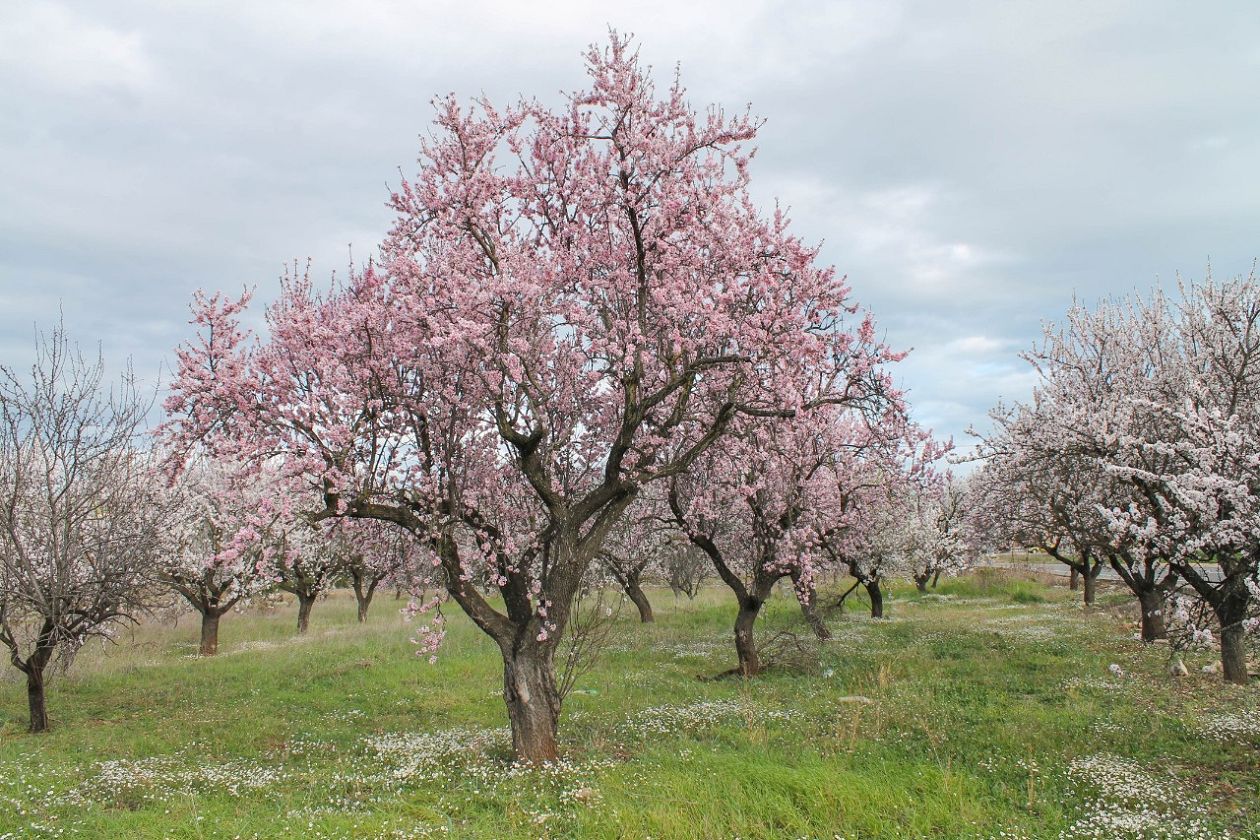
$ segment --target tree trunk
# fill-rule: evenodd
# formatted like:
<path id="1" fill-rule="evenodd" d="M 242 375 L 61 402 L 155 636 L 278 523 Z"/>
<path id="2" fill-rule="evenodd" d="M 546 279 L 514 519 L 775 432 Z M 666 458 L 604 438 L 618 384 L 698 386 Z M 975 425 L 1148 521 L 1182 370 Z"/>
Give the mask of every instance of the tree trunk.
<path id="1" fill-rule="evenodd" d="M 1223 677 L 1226 682 L 1245 685 L 1250 681 L 1246 663 L 1245 622 L 1250 607 L 1250 596 L 1245 583 L 1241 578 L 1226 581 L 1220 599 L 1213 607 L 1220 625 L 1220 643 Z"/>
<path id="2" fill-rule="evenodd" d="M 918 593 L 926 593 L 928 581 L 930 576 L 927 574 L 915 574 L 913 577 Z"/>
<path id="3" fill-rule="evenodd" d="M 640 584 L 637 576 L 627 576 L 624 581 L 623 588 L 627 595 L 637 608 L 640 616 L 641 623 L 654 623 L 654 617 L 651 604 Z"/>
<path id="4" fill-rule="evenodd" d="M 310 614 L 315 598 L 314 596 L 305 596 L 298 594 L 299 605 L 297 623 L 297 633 L 304 634 L 309 630 L 309 620 Z"/>
<path id="5" fill-rule="evenodd" d="M 204 611 L 202 614 L 199 652 L 201 656 L 212 656 L 217 655 L 220 614 L 212 611 Z"/>
<path id="6" fill-rule="evenodd" d="M 1226 682 L 1246 685 L 1249 681 L 1249 677 L 1246 664 L 1246 647 L 1244 643 L 1245 632 L 1241 622 L 1237 622 L 1227 625 L 1223 625 L 1220 635 L 1221 657 L 1224 678 Z"/>
<path id="7" fill-rule="evenodd" d="M 871 605 L 871 618 L 883 618 L 883 598 L 879 580 L 874 580 L 863 584 L 869 596 Z"/>
<path id="8" fill-rule="evenodd" d="M 931 583 L 931 586 L 934 590 L 937 586 L 941 575 L 941 571 L 939 568 L 934 572 Z"/>
<path id="9" fill-rule="evenodd" d="M 1224 680 L 1231 683 L 1248 684 L 1249 678 L 1246 663 L 1245 631 L 1244 624 L 1250 608 L 1251 596 L 1244 578 L 1233 570 L 1222 565 L 1221 571 L 1225 574 L 1224 580 L 1218 585 L 1202 577 L 1193 566 L 1174 567 L 1178 573 L 1211 607 L 1220 625 L 1220 640 L 1221 660 Z"/>
<path id="10" fill-rule="evenodd" d="M 359 579 L 353 580 L 353 590 L 355 595 L 357 608 L 357 618 L 359 623 L 365 623 L 367 619 L 368 613 L 375 589 L 375 584 L 364 587 Z"/>
<path id="11" fill-rule="evenodd" d="M 1142 568 L 1135 568 L 1133 564 L 1122 562 L 1118 557 L 1112 557 L 1109 563 L 1117 575 L 1127 586 L 1139 602 L 1141 639 L 1146 642 L 1167 638 L 1167 627 L 1165 613 L 1168 592 L 1176 584 L 1177 575 L 1169 570 L 1161 581 L 1154 561 L 1148 559 Z"/>
<path id="12" fill-rule="evenodd" d="M 1097 571 L 1093 573 L 1088 573 L 1082 574 L 1084 589 L 1084 604 L 1088 606 L 1092 606 L 1096 603 L 1097 585 Z"/>
<path id="13" fill-rule="evenodd" d="M 551 649 L 527 643 L 514 649 L 504 649 L 504 695 L 511 726 L 515 759 L 537 764 L 553 761 L 558 757 L 557 732 L 562 701 L 555 680 Z"/>
<path id="14" fill-rule="evenodd" d="M 34 733 L 46 732 L 51 728 L 47 714 L 44 675 L 44 664 L 33 664 L 28 665 L 27 676 L 28 702 L 30 719 L 29 724 L 29 732 Z"/>
<path id="15" fill-rule="evenodd" d="M 368 613 L 375 591 L 381 580 L 376 574 L 365 571 L 362 566 L 351 565 L 349 569 L 353 591 L 356 599 L 358 623 L 366 623 Z"/>
<path id="16" fill-rule="evenodd" d="M 762 666 L 756 644 L 754 632 L 755 623 L 763 602 L 760 598 L 749 596 L 741 605 L 735 624 L 735 638 L 738 660 L 738 672 L 744 677 L 752 677 L 761 672 Z"/>
<path id="17" fill-rule="evenodd" d="M 34 733 L 47 732 L 50 728 L 50 723 L 47 715 L 45 689 L 45 671 L 55 652 L 56 646 L 53 640 L 54 625 L 47 617 L 44 622 L 34 650 L 23 664 L 13 657 L 14 664 L 27 675 L 29 715 L 29 732 Z"/>
<path id="18" fill-rule="evenodd" d="M 1080 587 L 1080 573 L 1078 569 L 1074 567 L 1070 568 L 1069 585 L 1070 591 L 1078 591 Z"/>
<path id="19" fill-rule="evenodd" d="M 1141 613 L 1141 639 L 1145 642 L 1151 642 L 1168 637 L 1164 615 L 1165 600 L 1162 592 L 1155 590 L 1139 592 L 1138 597 Z"/>

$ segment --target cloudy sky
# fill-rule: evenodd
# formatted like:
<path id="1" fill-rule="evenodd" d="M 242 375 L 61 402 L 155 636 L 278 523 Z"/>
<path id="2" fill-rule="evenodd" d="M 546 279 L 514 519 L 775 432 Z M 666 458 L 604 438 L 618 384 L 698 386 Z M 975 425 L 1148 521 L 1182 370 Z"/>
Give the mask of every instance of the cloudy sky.
<path id="1" fill-rule="evenodd" d="M 152 380 L 188 333 L 187 304 L 194 289 L 251 287 L 268 300 L 285 261 L 312 259 L 323 273 L 368 255 L 391 217 L 383 203 L 401 168 L 410 172 L 435 93 L 508 100 L 524 92 L 550 101 L 583 83 L 580 51 L 612 27 L 637 35 L 645 59 L 664 76 L 678 63 L 696 104 L 748 105 L 766 120 L 753 176 L 758 198 L 788 204 L 799 231 L 817 242 L 879 317 L 892 344 L 915 349 L 900 371 L 922 421 L 958 437 L 998 398 L 1017 399 L 1028 393 L 1030 377 L 1016 355 L 1076 294 L 1087 299 L 1173 282 L 1176 275 L 1247 273 L 1260 250 L 1260 15 L 1253 3 L 1115 2 L 701 2 L 537 3 L 472 0 L 283 0 L 201 3 L 0 1 L 0 361 L 18 365 L 29 359 L 34 325 L 55 322 L 59 310 L 80 342 L 100 342 L 109 362 L 132 357 L 138 373 Z"/>

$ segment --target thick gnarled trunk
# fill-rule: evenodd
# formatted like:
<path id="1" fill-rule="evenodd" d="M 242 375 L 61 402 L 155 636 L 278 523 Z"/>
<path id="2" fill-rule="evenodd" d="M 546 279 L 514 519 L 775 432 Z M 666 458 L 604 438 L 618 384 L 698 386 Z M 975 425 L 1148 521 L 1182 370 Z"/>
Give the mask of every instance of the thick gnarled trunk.
<path id="1" fill-rule="evenodd" d="M 50 730 L 50 721 L 47 713 L 45 676 L 47 667 L 51 660 L 56 649 L 52 641 L 52 625 L 46 621 L 37 644 L 29 657 L 23 662 L 18 659 L 15 652 L 12 658 L 14 663 L 27 677 L 27 686 L 29 717 L 29 732 L 40 733 Z"/>
<path id="2" fill-rule="evenodd" d="M 1223 677 L 1226 682 L 1246 685 L 1250 679 L 1247 668 L 1246 657 L 1245 632 L 1241 623 L 1235 623 L 1227 627 L 1223 627 L 1220 634 Z"/>
<path id="3" fill-rule="evenodd" d="M 1149 560 L 1141 565 L 1131 562 L 1124 562 L 1119 558 L 1113 557 L 1110 562 L 1112 568 L 1139 602 L 1140 618 L 1140 636 L 1145 643 L 1167 638 L 1167 629 L 1165 612 L 1168 593 L 1177 583 L 1177 575 L 1170 571 L 1160 572 L 1157 563 Z"/>
<path id="4" fill-rule="evenodd" d="M 1092 570 L 1081 575 L 1083 579 L 1083 586 L 1084 592 L 1083 599 L 1085 606 L 1091 606 L 1095 605 L 1097 596 L 1097 578 L 1101 566 L 1095 566 Z"/>
<path id="5" fill-rule="evenodd" d="M 555 678 L 551 647 L 526 643 L 503 650 L 504 668 L 504 697 L 510 720 L 514 755 L 519 760 L 537 764 L 553 761 L 558 757 L 557 731 L 562 702 Z"/>
<path id="6" fill-rule="evenodd" d="M 749 586 L 729 567 L 715 543 L 707 536 L 691 536 L 692 543 L 708 555 L 720 579 L 727 585 L 737 598 L 739 609 L 734 626 L 735 643 L 738 663 L 736 668 L 719 676 L 735 674 L 747 678 L 757 675 L 764 669 L 756 643 L 755 634 L 755 623 L 762 607 L 783 574 L 767 571 L 769 558 L 760 558 Z M 684 521 L 672 495 L 671 504 L 679 521 Z"/>
<path id="7" fill-rule="evenodd" d="M 363 580 L 356 576 L 351 583 L 356 599 L 357 617 L 358 623 L 365 623 L 377 584 L 375 581 L 365 586 Z"/>
<path id="8" fill-rule="evenodd" d="M 572 538 L 562 533 L 550 543 L 548 554 L 553 560 L 545 592 L 535 602 L 527 577 L 512 571 L 498 587 L 503 596 L 505 611 L 500 614 L 462 574 L 455 541 L 446 536 L 435 546 L 445 569 L 447 591 L 464 609 L 473 622 L 497 642 L 503 661 L 503 695 L 511 727 L 514 757 L 519 761 L 538 764 L 554 761 L 559 755 L 557 732 L 563 697 L 555 671 L 554 653 L 568 629 L 570 612 L 584 575 L 599 548 L 597 542 L 583 551 Z M 545 613 L 538 608 L 538 601 L 548 605 Z"/>
<path id="9" fill-rule="evenodd" d="M 1220 625 L 1220 648 L 1223 677 L 1226 682 L 1246 685 L 1250 680 L 1246 661 L 1245 624 L 1251 604 L 1251 594 L 1247 585 L 1245 569 L 1231 568 L 1221 561 L 1220 568 L 1225 579 L 1215 584 L 1192 565 L 1180 565 L 1176 570 L 1211 607 Z"/>
<path id="10" fill-rule="evenodd" d="M 1220 642 L 1223 677 L 1226 682 L 1237 684 L 1248 684 L 1250 680 L 1246 659 L 1245 626 L 1250 604 L 1250 596 L 1244 581 L 1236 579 L 1225 584 L 1219 601 L 1213 607 L 1221 627 Z"/>
<path id="11" fill-rule="evenodd" d="M 755 624 L 760 612 L 770 595 L 779 577 L 763 571 L 754 575 L 753 586 L 749 592 L 733 577 L 727 580 L 739 599 L 740 608 L 734 625 L 735 644 L 737 655 L 737 668 L 732 673 L 745 678 L 756 676 L 765 670 L 766 664 L 762 661 L 755 637 Z"/>
<path id="12" fill-rule="evenodd" d="M 1093 606 L 1096 600 L 1097 580 L 1102 568 L 1103 561 L 1092 548 L 1082 548 L 1079 556 L 1071 556 L 1061 551 L 1062 543 L 1041 546 L 1048 555 L 1069 568 L 1069 589 L 1074 592 L 1083 587 L 1084 591 L 1083 599 L 1086 606 Z"/>
<path id="13" fill-rule="evenodd" d="M 376 590 L 382 579 L 381 575 L 366 568 L 361 559 L 348 565 L 353 592 L 356 599 L 357 619 L 360 624 L 366 622 L 370 606 Z"/>
<path id="14" fill-rule="evenodd" d="M 200 616 L 200 633 L 198 653 L 203 657 L 215 656 L 218 652 L 220 619 L 239 601 L 240 594 L 233 596 L 228 593 L 228 586 L 215 581 L 211 572 L 207 571 L 200 581 L 177 581 L 176 589 Z"/>

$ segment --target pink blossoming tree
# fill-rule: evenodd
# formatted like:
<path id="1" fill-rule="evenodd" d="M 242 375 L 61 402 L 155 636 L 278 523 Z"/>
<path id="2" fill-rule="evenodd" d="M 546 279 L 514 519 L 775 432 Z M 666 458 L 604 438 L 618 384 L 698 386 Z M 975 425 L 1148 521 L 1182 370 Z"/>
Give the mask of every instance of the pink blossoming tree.
<path id="1" fill-rule="evenodd" d="M 269 554 L 264 574 L 277 589 L 294 595 L 298 605 L 296 631 L 301 636 L 309 631 L 310 616 L 315 603 L 332 589 L 339 577 L 346 573 L 348 565 L 356 550 L 353 537 L 337 524 L 320 521 L 308 523 L 305 516 L 299 515 L 284 535 L 283 543 L 279 551 Z"/>
<path id="2" fill-rule="evenodd" d="M 626 41 L 615 36 L 610 46 L 587 53 L 590 85 L 554 112 L 529 99 L 509 108 L 441 99 L 433 132 L 422 145 L 420 171 L 392 197 L 398 217 L 376 263 L 320 295 L 304 277 L 289 277 L 268 313 L 269 337 L 252 341 L 239 324 L 245 300 L 200 297 L 195 311 L 201 337 L 183 349 L 167 407 L 172 443 L 199 442 L 244 461 L 279 454 L 289 477 L 307 482 L 323 501 L 312 517 L 377 519 L 403 528 L 437 557 L 450 598 L 499 646 L 504 662 L 504 690 L 517 758 L 540 762 L 556 757 L 560 703 L 553 658 L 577 592 L 610 531 L 645 486 L 686 473 L 744 417 L 796 414 L 809 380 L 815 405 L 853 400 L 867 389 L 882 357 L 869 320 L 846 325 L 852 311 L 847 285 L 792 233 L 783 213 L 761 214 L 747 194 L 755 123 L 750 117 L 692 110 L 677 80 L 661 97 Z M 484 596 L 482 586 L 499 593 L 501 607 Z"/>
<path id="3" fill-rule="evenodd" d="M 1257 631 L 1255 600 L 1260 591 L 1260 285 L 1254 275 L 1220 282 L 1211 279 L 1181 286 L 1179 303 L 1173 305 L 1162 296 L 1134 304 L 1131 330 L 1142 338 L 1142 377 L 1132 375 L 1133 390 L 1110 418 L 1111 428 L 1094 426 L 1094 444 L 1111 472 L 1136 489 L 1135 502 L 1108 511 L 1117 538 L 1157 557 L 1162 557 L 1214 614 L 1218 627 L 1222 668 L 1226 682 L 1245 683 L 1249 678 L 1246 660 L 1247 639 Z M 1156 341 L 1153 325 L 1173 323 L 1172 341 Z"/>
<path id="4" fill-rule="evenodd" d="M 834 502 L 826 506 L 829 515 L 825 526 L 818 531 L 814 541 L 834 569 L 847 570 L 856 583 L 838 602 L 842 605 L 848 594 L 861 585 L 869 597 L 871 618 L 884 617 L 883 583 L 888 580 L 912 578 L 930 555 L 935 563 L 941 535 L 929 512 L 931 495 L 937 492 L 942 478 L 935 465 L 952 449 L 952 443 L 935 441 L 928 431 L 899 418 L 882 429 L 868 430 L 849 449 L 832 477 Z"/>
<path id="5" fill-rule="evenodd" d="M 344 533 L 345 558 L 342 568 L 349 580 L 356 599 L 358 622 L 365 622 L 374 596 L 380 584 L 393 585 L 400 590 L 415 593 L 431 584 L 432 572 L 431 554 L 423 549 L 407 532 L 384 522 L 372 520 L 344 520 L 339 524 Z"/>
<path id="6" fill-rule="evenodd" d="M 855 517 L 856 507 L 845 500 L 858 490 L 854 482 L 865 482 L 866 460 L 896 447 L 896 437 L 906 429 L 898 395 L 884 379 L 881 387 L 867 392 L 866 412 L 860 405 L 830 405 L 771 422 L 755 419 L 743 421 L 722 447 L 707 452 L 699 469 L 672 478 L 667 499 L 675 522 L 687 539 L 708 556 L 719 578 L 730 589 L 738 605 L 734 631 L 737 665 L 731 672 L 749 678 L 764 669 L 754 634 L 755 622 L 778 580 L 791 579 L 807 623 L 821 640 L 831 636 L 816 606 L 816 580 L 827 563 L 836 560 L 826 545 L 835 546 L 864 525 Z M 885 485 L 883 474 L 873 480 Z"/>
<path id="7" fill-rule="evenodd" d="M 659 489 L 659 484 L 643 493 L 610 534 L 601 552 L 601 559 L 611 577 L 635 606 L 642 623 L 653 623 L 655 619 L 651 603 L 643 587 L 644 581 L 652 576 L 667 577 L 664 567 L 665 560 L 677 549 L 678 536 L 669 525 L 671 521 L 663 498 L 653 491 Z"/>

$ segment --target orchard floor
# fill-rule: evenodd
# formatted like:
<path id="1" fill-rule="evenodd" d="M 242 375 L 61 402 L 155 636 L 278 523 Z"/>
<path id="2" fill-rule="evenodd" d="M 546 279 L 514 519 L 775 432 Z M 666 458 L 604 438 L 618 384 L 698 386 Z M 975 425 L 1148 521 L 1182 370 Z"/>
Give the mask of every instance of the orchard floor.
<path id="1" fill-rule="evenodd" d="M 832 614 L 833 643 L 784 646 L 785 666 L 753 681 L 696 679 L 732 666 L 732 606 L 716 588 L 690 603 L 653 591 L 658 623 L 642 626 L 624 610 L 605 652 L 568 697 L 561 726 L 565 760 L 543 769 L 516 767 L 509 760 L 497 651 L 458 615 L 436 665 L 417 658 L 393 600 L 383 592 L 367 625 L 358 625 L 345 592 L 317 605 L 308 637 L 293 637 L 293 609 L 225 616 L 219 657 L 196 659 L 193 618 L 141 628 L 109 648 L 95 644 L 49 689 L 53 733 L 26 735 L 24 686 L 8 677 L 0 686 L 0 837 L 125 838 L 827 838 L 1260 838 L 1260 687 L 1227 687 L 1200 669 L 1211 657 L 1191 657 L 1189 678 L 1167 677 L 1168 650 L 1139 645 L 1119 594 L 1104 594 L 1104 608 L 1085 613 L 1066 590 L 988 573 L 947 583 L 927 598 L 899 588 L 888 603 L 888 621 Z M 765 640 L 785 630 L 806 636 L 787 592 L 771 602 L 760 632 Z"/>

